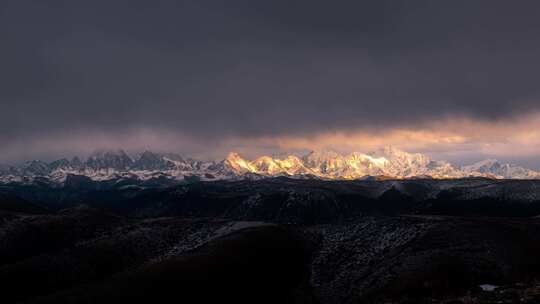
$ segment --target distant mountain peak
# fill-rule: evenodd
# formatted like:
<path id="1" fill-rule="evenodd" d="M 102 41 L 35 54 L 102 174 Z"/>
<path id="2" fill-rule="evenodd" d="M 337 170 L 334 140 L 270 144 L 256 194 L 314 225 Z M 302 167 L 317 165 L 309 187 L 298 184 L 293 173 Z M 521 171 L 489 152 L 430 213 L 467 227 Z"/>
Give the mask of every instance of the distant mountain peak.
<path id="1" fill-rule="evenodd" d="M 488 159 L 481 161 L 477 162 L 471 165 L 462 167 L 462 171 L 468 172 L 472 175 L 479 176 L 486 175 L 493 176 L 497 178 L 506 178 L 531 179 L 535 179 L 540 177 L 540 173 L 514 164 L 504 164 L 495 159 Z"/>
<path id="2" fill-rule="evenodd" d="M 227 168 L 238 174 L 252 173 L 256 170 L 254 168 L 249 161 L 241 157 L 238 153 L 234 152 L 230 152 L 225 160 L 225 165 L 226 163 Z"/>
<path id="3" fill-rule="evenodd" d="M 37 160 L 28 162 L 18 167 L 5 167 L 0 170 L 0 182 L 21 181 L 30 181 L 34 178 L 48 178 L 56 182 L 65 182 L 68 175 L 83 176 L 96 180 L 105 180 L 117 178 L 139 179 L 166 178 L 181 180 L 185 178 L 195 176 L 204 180 L 226 179 L 259 178 L 282 176 L 299 178 L 342 179 L 435 178 L 452 178 L 475 177 L 518 179 L 540 179 L 540 173 L 512 164 L 504 164 L 491 158 L 468 166 L 456 167 L 448 162 L 440 160 L 435 161 L 420 153 L 409 153 L 393 147 L 384 147 L 372 153 L 353 152 L 344 155 L 331 150 L 314 150 L 300 157 L 292 154 L 276 157 L 264 155 L 252 160 L 247 159 L 235 152 L 230 152 L 222 162 L 206 162 L 183 157 L 172 153 L 158 153 L 147 150 L 132 159 L 124 150 L 97 150 L 84 163 L 76 156 L 72 160 L 62 159 L 47 164 Z"/>
<path id="4" fill-rule="evenodd" d="M 149 170 L 160 171 L 158 170 L 164 171 L 172 169 L 175 167 L 174 161 L 167 158 L 160 154 L 147 150 L 141 154 L 137 160 L 133 162 L 132 168 L 136 170 Z"/>
<path id="5" fill-rule="evenodd" d="M 107 170 L 111 169 L 118 170 L 126 170 L 130 168 L 133 164 L 133 160 L 125 151 L 120 149 L 116 150 L 106 149 L 100 149 L 91 154 L 86 162 L 86 166 L 87 166 L 95 170 Z"/>

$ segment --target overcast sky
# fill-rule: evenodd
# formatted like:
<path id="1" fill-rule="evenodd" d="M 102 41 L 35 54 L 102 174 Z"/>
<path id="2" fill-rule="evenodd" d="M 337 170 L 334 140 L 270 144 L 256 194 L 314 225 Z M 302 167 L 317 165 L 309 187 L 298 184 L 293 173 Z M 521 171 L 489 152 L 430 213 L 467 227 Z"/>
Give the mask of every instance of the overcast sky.
<path id="1" fill-rule="evenodd" d="M 427 1 L 356 1 L 280 0 L 106 1 L 2 0 L 0 6 L 0 161 L 11 162 L 29 158 L 46 158 L 71 155 L 109 146 L 137 149 L 171 150 L 194 156 L 220 158 L 231 148 L 249 154 L 318 148 L 361 151 L 381 145 L 392 145 L 459 162 L 494 157 L 540 168 L 540 84 L 540 1 Z"/>

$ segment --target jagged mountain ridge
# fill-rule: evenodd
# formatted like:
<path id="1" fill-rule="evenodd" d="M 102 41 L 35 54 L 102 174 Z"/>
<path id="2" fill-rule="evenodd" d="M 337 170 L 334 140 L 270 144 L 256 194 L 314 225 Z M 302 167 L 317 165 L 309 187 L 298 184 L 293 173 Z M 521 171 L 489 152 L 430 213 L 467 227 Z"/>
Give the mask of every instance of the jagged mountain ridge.
<path id="1" fill-rule="evenodd" d="M 250 161 L 241 157 L 236 153 L 230 153 L 225 162 L 226 167 L 238 174 L 244 174 L 248 173 L 273 176 L 280 175 L 303 176 L 313 176 L 325 179 L 356 179 L 375 176 L 384 176 L 392 178 L 413 178 L 417 177 L 434 178 L 449 178 L 482 177 L 501 179 L 535 179 L 540 178 L 540 172 L 535 171 L 511 164 L 503 164 L 495 160 L 482 161 L 469 166 L 457 167 L 446 161 L 435 161 L 420 153 L 408 153 L 392 147 L 386 147 L 378 151 L 365 154 L 356 152 L 345 155 L 332 151 L 314 151 L 302 157 L 292 155 L 282 159 L 277 159 L 265 156 Z"/>
<path id="2" fill-rule="evenodd" d="M 339 179 L 359 179 L 373 177 L 402 178 L 450 178 L 483 177 L 502 179 L 540 179 L 540 173 L 515 165 L 501 163 L 495 160 L 486 160 L 467 166 L 457 167 L 448 162 L 432 160 L 425 155 L 417 153 L 408 153 L 392 147 L 387 147 L 378 151 L 369 153 L 353 152 L 345 155 L 332 151 L 313 151 L 303 156 L 289 155 L 283 158 L 263 156 L 250 161 L 233 152 L 220 162 L 211 161 L 207 162 L 187 158 L 171 153 L 164 154 L 147 151 L 133 158 L 122 150 L 103 150 L 93 153 L 83 162 L 78 156 L 70 160 L 62 159 L 49 163 L 37 160 L 31 161 L 19 166 L 0 166 L 0 182 L 31 182 L 38 178 L 44 178 L 55 183 L 63 183 L 69 175 L 82 175 L 94 180 L 109 180 L 123 178 L 146 180 L 154 178 L 166 178 L 176 180 L 182 180 L 191 175 L 204 180 L 255 178 L 286 176 L 301 178 Z"/>

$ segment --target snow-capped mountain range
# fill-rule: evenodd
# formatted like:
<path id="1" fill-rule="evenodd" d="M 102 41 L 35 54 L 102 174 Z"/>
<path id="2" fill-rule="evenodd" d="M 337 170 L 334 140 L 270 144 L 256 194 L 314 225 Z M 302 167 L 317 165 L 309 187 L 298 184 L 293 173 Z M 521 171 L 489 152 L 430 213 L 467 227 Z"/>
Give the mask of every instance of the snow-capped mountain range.
<path id="1" fill-rule="evenodd" d="M 433 178 L 437 179 L 448 178 L 483 177 L 502 179 L 540 179 L 540 172 L 535 171 L 511 164 L 504 164 L 494 160 L 486 160 L 467 166 L 457 167 L 446 161 L 435 161 L 422 154 L 405 152 L 391 147 L 387 147 L 375 152 L 367 153 L 354 152 L 346 155 L 331 151 L 314 151 L 300 157 L 293 155 L 282 158 L 263 156 L 253 160 L 248 160 L 235 153 L 230 153 L 225 160 L 208 162 L 195 160 L 171 153 L 156 153 L 147 151 L 135 157 L 130 156 L 123 150 L 107 150 L 95 152 L 83 162 L 78 156 L 70 160 L 62 159 L 50 163 L 34 160 L 19 166 L 0 166 L 0 182 L 31 182 L 44 179 L 56 183 L 64 183 L 68 176 L 85 176 L 96 181 L 114 180 L 120 178 L 131 178 L 139 180 L 148 180 L 156 178 L 164 178 L 181 181 L 191 176 L 203 180 L 258 178 L 281 176 L 301 178 L 340 179 L 360 179 L 372 177 L 401 179 L 414 178 Z"/>

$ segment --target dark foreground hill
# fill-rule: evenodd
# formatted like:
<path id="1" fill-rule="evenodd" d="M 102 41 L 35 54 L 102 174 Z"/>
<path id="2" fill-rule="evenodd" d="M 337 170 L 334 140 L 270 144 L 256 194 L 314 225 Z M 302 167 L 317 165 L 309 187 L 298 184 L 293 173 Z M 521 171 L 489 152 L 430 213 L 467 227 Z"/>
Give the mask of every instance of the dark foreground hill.
<path id="1" fill-rule="evenodd" d="M 253 182 L 199 183 L 159 189 L 110 188 L 97 190 L 37 188 L 2 188 L 2 196 L 21 208 L 13 208 L 13 204 L 0 204 L 0 280 L 2 288 L 1 303 L 106 303 L 133 302 L 156 303 L 178 302 L 201 303 L 213 302 L 256 303 L 517 303 L 538 303 L 540 270 L 540 219 L 536 217 L 535 183 L 480 180 L 446 182 L 436 181 L 333 182 L 275 179 Z M 502 217 L 507 210 L 511 216 Z"/>
<path id="2" fill-rule="evenodd" d="M 335 222 L 359 216 L 393 215 L 406 213 L 411 214 L 431 214 L 461 216 L 484 216 L 523 217 L 540 215 L 540 180 L 493 180 L 481 178 L 448 180 L 429 180 L 342 181 L 302 180 L 286 178 L 270 178 L 256 181 L 243 180 L 238 181 L 197 182 L 169 187 L 165 185 L 142 185 L 126 180 L 96 182 L 88 179 L 83 182 L 59 187 L 37 184 L 15 184 L 0 186 L 0 210 L 6 205 L 4 197 L 21 201 L 24 208 L 38 207 L 52 211 L 74 207 L 82 204 L 125 216 L 147 217 L 166 216 L 195 217 L 218 217 L 239 220 L 260 220 L 283 223 L 315 224 Z"/>
<path id="3" fill-rule="evenodd" d="M 130 219 L 107 215 L 87 207 L 51 215 L 19 215 L 1 225 L 0 270 L 3 303 L 102 303 L 132 301 L 163 303 L 172 298 L 199 299 L 201 303 L 213 300 L 258 303 L 431 303 L 470 296 L 483 297 L 479 285 L 511 286 L 517 284 L 534 284 L 540 272 L 540 219 L 469 218 L 414 216 L 393 216 L 363 217 L 337 224 L 303 226 L 208 219 L 158 218 L 152 219 Z M 41 237 L 36 240 L 31 232 L 39 232 Z"/>

